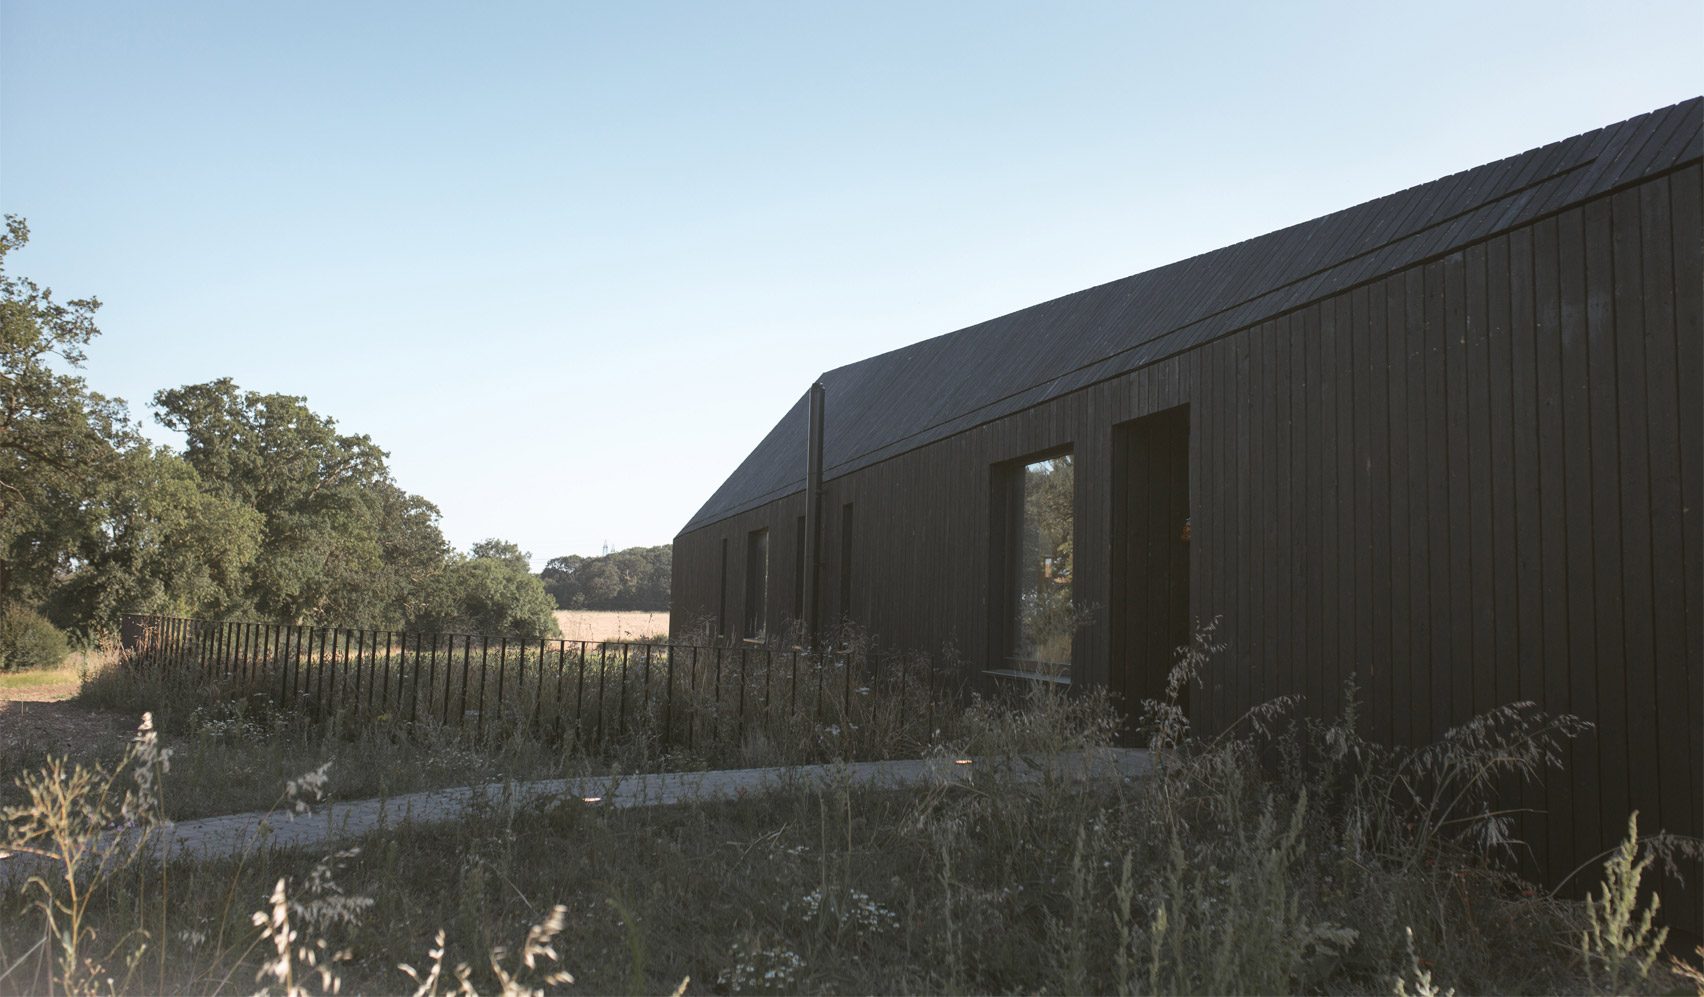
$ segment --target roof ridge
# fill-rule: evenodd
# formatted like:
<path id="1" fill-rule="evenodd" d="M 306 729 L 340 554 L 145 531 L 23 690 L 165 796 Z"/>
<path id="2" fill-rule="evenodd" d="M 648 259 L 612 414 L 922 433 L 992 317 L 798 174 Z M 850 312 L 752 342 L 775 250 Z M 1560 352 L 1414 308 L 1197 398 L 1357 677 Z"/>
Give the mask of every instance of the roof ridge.
<path id="1" fill-rule="evenodd" d="M 1350 287 L 1699 158 L 1704 129 L 1704 97 L 1696 97 L 1170 263 L 1084 288 L 822 372 L 834 411 L 851 417 L 829 419 L 827 470 L 838 476 L 1050 398 L 1123 373 Z M 804 427 L 789 425 L 802 397 L 684 527 L 688 531 L 803 488 Z M 1027 348 L 1054 364 L 1010 373 L 997 354 Z"/>

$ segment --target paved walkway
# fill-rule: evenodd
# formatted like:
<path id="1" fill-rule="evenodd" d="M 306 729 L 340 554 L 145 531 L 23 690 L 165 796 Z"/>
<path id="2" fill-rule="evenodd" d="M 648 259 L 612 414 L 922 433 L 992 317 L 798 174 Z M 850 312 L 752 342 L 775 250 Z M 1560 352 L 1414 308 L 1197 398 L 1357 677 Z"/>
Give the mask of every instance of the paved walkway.
<path id="1" fill-rule="evenodd" d="M 405 824 L 417 825 L 458 821 L 478 807 L 521 807 L 543 801 L 578 798 L 590 805 L 622 808 L 739 799 L 785 790 L 817 790 L 845 783 L 856 788 L 895 789 L 928 785 L 973 784 L 979 776 L 999 775 L 1023 781 L 1059 778 L 1076 780 L 1142 775 L 1151 767 L 1146 750 L 1111 749 L 1084 753 L 968 759 L 939 758 L 695 772 L 599 776 L 520 783 L 499 783 L 324 805 L 307 814 L 254 812 L 171 824 L 155 832 L 147 847 L 151 855 L 162 858 L 209 860 L 240 855 L 252 849 L 311 848 L 340 839 L 357 837 Z M 34 864 L 20 856 L 0 857 L 0 884 Z M 121 839 L 112 836 L 95 847 L 111 847 Z"/>

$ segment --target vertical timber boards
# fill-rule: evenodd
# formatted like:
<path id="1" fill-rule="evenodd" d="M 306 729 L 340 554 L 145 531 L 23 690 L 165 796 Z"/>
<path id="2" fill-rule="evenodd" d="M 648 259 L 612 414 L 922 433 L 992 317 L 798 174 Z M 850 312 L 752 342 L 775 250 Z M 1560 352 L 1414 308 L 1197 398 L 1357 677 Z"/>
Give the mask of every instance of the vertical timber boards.
<path id="1" fill-rule="evenodd" d="M 1068 444 L 1077 456 L 1078 593 L 1101 605 L 1077 645 L 1078 675 L 1103 682 L 1113 631 L 1112 427 L 1180 403 L 1190 405 L 1191 618 L 1218 618 L 1226 651 L 1212 664 L 1192 712 L 1203 725 L 1222 726 L 1272 695 L 1303 694 L 1312 713 L 1333 711 L 1344 678 L 1359 676 L 1367 732 L 1396 742 L 1425 743 L 1488 707 L 1522 698 L 1598 725 L 1567 748 L 1567 769 L 1524 796 L 1537 861 L 1562 872 L 1619 838 L 1629 809 L 1640 808 L 1643 828 L 1704 831 L 1700 730 L 1704 477 L 1701 434 L 1700 167 L 1691 164 L 1311 303 L 1174 356 L 831 480 L 828 508 L 858 507 L 854 605 L 884 646 L 936 651 L 951 644 L 975 671 L 988 659 L 988 476 L 991 465 Z M 803 500 L 792 496 L 680 536 L 674 570 L 677 627 L 715 605 L 719 543 L 765 526 L 788 538 Z M 824 603 L 837 605 L 838 516 L 827 516 Z M 791 607 L 791 592 L 771 591 L 771 606 Z M 792 584 L 772 566 L 772 585 Z"/>

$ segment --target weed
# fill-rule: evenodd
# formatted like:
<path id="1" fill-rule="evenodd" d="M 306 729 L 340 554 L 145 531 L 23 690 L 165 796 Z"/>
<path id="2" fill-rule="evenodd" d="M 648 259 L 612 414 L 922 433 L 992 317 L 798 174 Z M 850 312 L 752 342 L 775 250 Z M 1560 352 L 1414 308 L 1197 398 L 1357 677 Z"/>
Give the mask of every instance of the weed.
<path id="1" fill-rule="evenodd" d="M 1654 895 L 1642 907 L 1640 896 L 1641 880 L 1653 860 L 1651 856 L 1639 857 L 1637 812 L 1629 815 L 1627 835 L 1604 867 L 1604 877 L 1599 895 L 1587 897 L 1588 924 L 1580 936 L 1580 951 L 1585 954 L 1587 972 L 1607 990 L 1617 993 L 1633 982 L 1646 980 L 1667 939 L 1669 929 L 1655 925 L 1661 899 Z"/>

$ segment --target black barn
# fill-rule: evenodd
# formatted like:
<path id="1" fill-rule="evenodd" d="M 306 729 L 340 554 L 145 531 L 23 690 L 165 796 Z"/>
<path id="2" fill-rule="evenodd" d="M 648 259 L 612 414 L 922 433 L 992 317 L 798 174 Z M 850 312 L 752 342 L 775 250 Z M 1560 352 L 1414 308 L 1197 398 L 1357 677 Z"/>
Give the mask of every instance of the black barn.
<path id="1" fill-rule="evenodd" d="M 1704 105 L 1698 98 L 1159 269 L 1092 288 L 825 373 L 820 541 L 807 557 L 808 391 L 681 531 L 674 545 L 673 608 L 677 627 L 708 618 L 730 639 L 779 634 L 792 618 L 852 619 L 890 647 L 956 647 L 978 679 L 1103 683 L 1134 697 L 1154 692 L 1190 620 L 1218 618 L 1227 649 L 1189 703 L 1197 724 L 1220 726 L 1269 696 L 1301 692 L 1316 712 L 1336 711 L 1344 679 L 1355 674 L 1372 736 L 1417 743 L 1496 705 L 1526 698 L 1596 723 L 1534 805 L 1549 813 L 1528 830 L 1540 864 L 1561 872 L 1619 838 L 1630 810 L 1674 832 L 1704 833 L 1700 654 L 1704 639 L 1701 269 Z"/>

